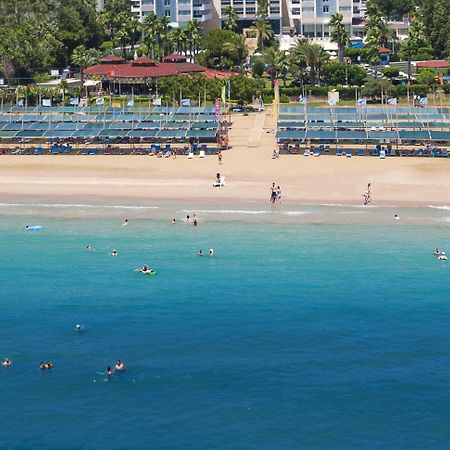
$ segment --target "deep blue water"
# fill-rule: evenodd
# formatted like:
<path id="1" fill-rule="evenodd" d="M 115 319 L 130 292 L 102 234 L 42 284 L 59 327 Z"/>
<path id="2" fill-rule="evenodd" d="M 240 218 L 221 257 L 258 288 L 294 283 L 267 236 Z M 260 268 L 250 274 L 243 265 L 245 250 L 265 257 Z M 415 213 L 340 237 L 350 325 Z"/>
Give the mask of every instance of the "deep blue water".
<path id="1" fill-rule="evenodd" d="M 90 448 L 225 449 L 300 448 L 315 449 L 448 448 L 450 440 L 450 263 L 437 261 L 432 254 L 436 246 L 450 249 L 450 226 L 443 220 L 420 222 L 430 212 L 422 210 L 410 222 L 403 211 L 401 222 L 360 220 L 357 215 L 347 222 L 293 219 L 285 223 L 251 220 L 208 220 L 195 227 L 179 223 L 174 226 L 158 217 L 130 220 L 129 227 L 121 227 L 119 218 L 64 218 L 0 216 L 0 358 L 11 357 L 14 366 L 0 370 L 1 384 L 0 435 L 2 448 Z M 125 362 L 127 371 L 107 379 L 102 373 L 119 358 Z M 132 271 L 146 263 L 158 271 L 156 277 L 146 277 Z M 26 223 L 40 223 L 46 228 L 32 234 L 21 229 Z M 38 370 L 40 360 L 52 360 L 56 367 L 48 373 Z M 195 256 L 199 248 L 215 248 L 214 258 Z M 120 252 L 116 259 L 108 255 L 113 248 Z M 76 323 L 82 324 L 82 332 L 73 331 Z M 91 244 L 95 251 L 85 252 L 86 244 Z"/>

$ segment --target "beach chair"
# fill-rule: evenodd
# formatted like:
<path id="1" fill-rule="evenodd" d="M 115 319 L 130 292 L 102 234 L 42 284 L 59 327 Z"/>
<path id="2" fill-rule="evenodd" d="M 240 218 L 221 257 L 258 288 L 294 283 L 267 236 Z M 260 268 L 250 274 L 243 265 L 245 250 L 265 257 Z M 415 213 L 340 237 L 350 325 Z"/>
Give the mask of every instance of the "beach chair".
<path id="1" fill-rule="evenodd" d="M 36 155 L 42 155 L 43 153 L 43 148 L 40 146 L 38 146 L 34 151 L 33 153 Z"/>
<path id="2" fill-rule="evenodd" d="M 418 149 L 417 154 L 417 156 L 423 157 L 424 155 L 424 150 L 422 149 Z"/>
<path id="3" fill-rule="evenodd" d="M 338 148 L 336 152 L 336 156 L 341 156 L 343 155 L 343 151 L 342 148 Z"/>
<path id="4" fill-rule="evenodd" d="M 310 152 L 309 149 L 305 149 L 304 153 L 302 154 L 305 156 L 310 156 Z"/>
<path id="5" fill-rule="evenodd" d="M 203 149 L 199 151 L 199 158 L 205 158 L 205 149 L 204 151 Z"/>
<path id="6" fill-rule="evenodd" d="M 321 155 L 321 151 L 320 149 L 316 149 L 314 153 L 313 154 L 314 157 L 319 157 Z"/>
<path id="7" fill-rule="evenodd" d="M 379 154 L 379 158 L 381 159 L 385 159 L 386 157 L 386 152 L 383 148 L 383 150 L 380 150 Z"/>
<path id="8" fill-rule="evenodd" d="M 442 149 L 441 153 L 441 157 L 448 157 L 449 155 L 448 149 Z"/>
<path id="9" fill-rule="evenodd" d="M 194 157 L 194 153 L 191 151 L 190 151 L 187 156 L 187 159 L 193 159 Z"/>
<path id="10" fill-rule="evenodd" d="M 379 156 L 379 150 L 376 148 L 375 148 L 371 150 L 371 156 Z"/>
<path id="11" fill-rule="evenodd" d="M 357 153 L 358 156 L 365 156 L 365 150 L 363 149 L 359 149 Z"/>
<path id="12" fill-rule="evenodd" d="M 90 155 L 97 155 L 98 151 L 98 149 L 90 149 L 87 154 Z"/>
<path id="13" fill-rule="evenodd" d="M 353 154 L 352 150 L 346 150 L 345 155 L 347 158 L 351 158 Z"/>

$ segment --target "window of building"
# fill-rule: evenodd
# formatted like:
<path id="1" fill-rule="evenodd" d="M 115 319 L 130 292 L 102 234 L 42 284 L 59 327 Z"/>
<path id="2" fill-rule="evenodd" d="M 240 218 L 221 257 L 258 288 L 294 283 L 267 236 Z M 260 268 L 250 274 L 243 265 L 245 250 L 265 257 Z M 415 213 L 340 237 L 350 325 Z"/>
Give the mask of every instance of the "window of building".
<path id="1" fill-rule="evenodd" d="M 280 12 L 280 8 L 278 7 L 271 7 L 270 10 L 270 14 L 279 14 Z"/>
<path id="2" fill-rule="evenodd" d="M 243 5 L 243 0 L 233 0 L 233 5 Z"/>
<path id="3" fill-rule="evenodd" d="M 170 6 L 170 0 L 164 0 L 164 6 Z"/>
<path id="4" fill-rule="evenodd" d="M 240 8 L 234 8 L 237 14 L 238 14 L 242 15 L 244 12 L 242 7 L 238 7 Z"/>
<path id="5" fill-rule="evenodd" d="M 170 10 L 166 10 L 165 12 L 164 10 L 164 14 L 166 17 L 170 17 L 171 15 Z"/>
<path id="6" fill-rule="evenodd" d="M 314 12 L 314 7 L 307 6 L 303 6 L 305 7 L 302 7 L 302 11 L 305 12 Z"/>
<path id="7" fill-rule="evenodd" d="M 351 7 L 349 6 L 340 6 L 339 9 L 339 11 L 343 11 L 341 12 L 347 11 L 351 11 Z"/>
<path id="8" fill-rule="evenodd" d="M 323 11 L 324 13 L 328 13 L 329 11 L 329 7 L 330 6 L 327 5 L 323 6 Z"/>
<path id="9" fill-rule="evenodd" d="M 181 16 L 186 15 L 184 16 L 189 15 L 190 15 L 190 11 L 188 10 L 179 10 L 179 15 Z"/>
<path id="10" fill-rule="evenodd" d="M 255 15 L 256 13 L 256 8 L 252 7 L 248 8 L 247 6 L 246 10 L 246 14 L 249 15 Z"/>
<path id="11" fill-rule="evenodd" d="M 292 10 L 292 14 L 295 15 L 300 15 L 301 13 L 301 9 L 299 8 L 293 8 Z"/>

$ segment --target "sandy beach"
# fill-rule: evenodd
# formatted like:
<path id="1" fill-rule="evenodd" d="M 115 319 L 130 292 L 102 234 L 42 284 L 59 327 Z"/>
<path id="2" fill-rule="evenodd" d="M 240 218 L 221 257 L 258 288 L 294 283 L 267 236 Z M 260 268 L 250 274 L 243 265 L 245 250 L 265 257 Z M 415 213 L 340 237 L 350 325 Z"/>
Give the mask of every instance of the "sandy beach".
<path id="1" fill-rule="evenodd" d="M 44 199 L 57 202 L 63 201 L 103 202 L 114 204 L 119 201 L 141 204 L 148 204 L 155 200 L 255 202 L 268 202 L 270 184 L 274 182 L 282 187 L 283 202 L 302 203 L 348 204 L 361 204 L 368 182 L 372 183 L 373 204 L 408 206 L 437 205 L 449 204 L 450 173 L 450 160 L 443 158 L 416 158 L 401 157 L 381 159 L 374 157 L 355 157 L 349 158 L 324 155 L 317 158 L 300 155 L 283 155 L 277 160 L 272 160 L 272 153 L 276 145 L 274 131 L 275 119 L 268 113 L 234 117 L 230 137 L 231 149 L 223 152 L 223 165 L 219 164 L 216 156 L 210 155 L 203 159 L 195 157 L 192 161 L 183 156 L 166 159 L 148 156 L 93 156 L 71 155 L 18 156 L 4 155 L 0 157 L 0 200 L 4 202 L 14 201 L 31 202 Z M 226 177 L 226 186 L 219 188 L 212 187 L 217 171 Z"/>

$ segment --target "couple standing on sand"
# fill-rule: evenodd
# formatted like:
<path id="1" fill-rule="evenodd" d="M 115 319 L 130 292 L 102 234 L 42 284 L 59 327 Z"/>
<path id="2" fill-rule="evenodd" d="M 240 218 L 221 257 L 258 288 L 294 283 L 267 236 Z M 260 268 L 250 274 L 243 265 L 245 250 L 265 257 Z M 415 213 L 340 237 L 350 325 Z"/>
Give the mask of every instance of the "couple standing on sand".
<path id="1" fill-rule="evenodd" d="M 275 182 L 273 182 L 271 189 L 271 193 L 270 202 L 273 203 L 281 203 L 281 189 L 279 185 L 277 186 L 275 186 Z"/>
<path id="2" fill-rule="evenodd" d="M 366 205 L 370 204 L 372 200 L 371 196 L 371 192 L 370 187 L 371 189 L 371 183 L 368 183 L 367 190 L 363 195 L 364 199 L 364 205 Z"/>

